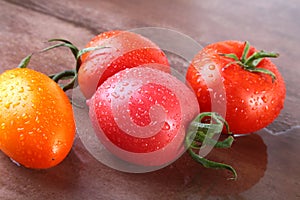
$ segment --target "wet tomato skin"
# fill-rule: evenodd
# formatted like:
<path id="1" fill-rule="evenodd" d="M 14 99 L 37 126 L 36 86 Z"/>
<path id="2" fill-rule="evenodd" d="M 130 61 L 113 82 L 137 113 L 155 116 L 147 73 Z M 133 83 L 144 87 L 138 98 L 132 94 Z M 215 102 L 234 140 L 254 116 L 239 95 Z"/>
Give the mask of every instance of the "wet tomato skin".
<path id="1" fill-rule="evenodd" d="M 88 101 L 90 118 L 97 136 L 107 149 L 120 158 L 133 163 L 145 166 L 159 166 L 173 161 L 184 152 L 184 148 L 183 144 L 187 128 L 189 124 L 199 112 L 197 100 L 192 90 L 184 84 L 171 75 L 162 71 L 145 67 L 136 67 L 119 72 L 105 81 L 97 90 L 93 97 Z"/>
<path id="2" fill-rule="evenodd" d="M 97 50 L 83 54 L 81 58 L 81 63 L 78 74 L 78 81 L 81 91 L 88 100 L 94 94 L 96 90 L 105 80 L 118 72 L 127 68 L 136 67 L 142 65 L 148 65 L 148 67 L 154 67 L 164 71 L 169 72 L 170 70 L 169 64 L 166 56 L 162 50 L 158 46 L 148 39 L 136 33 L 125 31 L 120 31 L 110 31 L 102 33 L 93 38 L 86 46 L 86 48 L 98 46 L 109 47 L 103 49 Z"/>
<path id="3" fill-rule="evenodd" d="M 72 146 L 75 134 L 75 125 L 72 111 L 72 107 L 67 96 L 55 82 L 42 73 L 29 69 L 14 69 L 6 71 L 0 75 L 0 149 L 8 156 L 17 162 L 29 168 L 36 168 L 40 169 L 53 167 L 62 161 L 68 154 Z"/>
<path id="4" fill-rule="evenodd" d="M 211 111 L 213 98 L 223 95 L 224 101 L 226 104 L 226 120 L 229 124 L 231 132 L 238 134 L 244 134 L 257 131 L 269 125 L 278 116 L 284 105 L 285 94 L 286 92 L 284 81 L 275 64 L 269 58 L 264 58 L 257 67 L 269 70 L 275 74 L 276 80 L 272 81 L 271 75 L 260 73 L 253 73 L 245 70 L 237 64 L 227 65 L 234 60 L 222 56 L 222 54 L 236 54 L 239 59 L 242 55 L 245 43 L 237 41 L 225 41 L 208 45 L 196 55 L 188 69 L 186 77 L 187 81 L 193 88 L 197 96 L 201 111 Z M 216 74 L 220 74 L 226 95 L 219 94 L 207 86 L 212 85 L 216 82 Z M 251 45 L 248 55 L 249 56 L 258 51 Z M 205 73 L 201 73 L 202 67 L 207 69 Z"/>

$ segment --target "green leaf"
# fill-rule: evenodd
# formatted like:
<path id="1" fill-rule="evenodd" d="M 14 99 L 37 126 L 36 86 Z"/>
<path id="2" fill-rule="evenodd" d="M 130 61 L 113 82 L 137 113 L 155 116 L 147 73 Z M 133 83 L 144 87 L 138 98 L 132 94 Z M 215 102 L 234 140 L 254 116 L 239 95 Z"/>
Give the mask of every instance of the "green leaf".
<path id="1" fill-rule="evenodd" d="M 250 45 L 248 41 L 247 42 L 246 40 L 245 45 L 241 59 L 241 62 L 244 63 L 246 61 L 248 53 L 249 53 Z"/>
<path id="2" fill-rule="evenodd" d="M 219 54 L 219 55 L 229 58 L 236 60 L 234 61 L 239 61 L 239 58 L 235 55 L 237 54 L 230 53 L 232 54 Z"/>
<path id="3" fill-rule="evenodd" d="M 270 75 L 272 77 L 272 81 L 273 83 L 276 79 L 276 75 L 272 72 L 269 70 L 262 68 L 256 68 L 252 69 L 249 69 L 249 71 L 258 73 L 262 73 Z"/>
<path id="4" fill-rule="evenodd" d="M 236 180 L 237 178 L 237 174 L 235 170 L 232 166 L 222 163 L 212 161 L 199 156 L 199 155 L 195 153 L 192 149 L 189 149 L 189 153 L 194 160 L 199 163 L 203 166 L 207 168 L 220 169 L 225 169 L 231 171 L 233 175 L 233 178 L 230 178 Z"/>
<path id="5" fill-rule="evenodd" d="M 26 68 L 28 64 L 29 63 L 31 58 L 33 54 L 31 54 L 27 56 L 23 59 L 22 59 L 20 63 L 17 67 L 18 68 Z"/>

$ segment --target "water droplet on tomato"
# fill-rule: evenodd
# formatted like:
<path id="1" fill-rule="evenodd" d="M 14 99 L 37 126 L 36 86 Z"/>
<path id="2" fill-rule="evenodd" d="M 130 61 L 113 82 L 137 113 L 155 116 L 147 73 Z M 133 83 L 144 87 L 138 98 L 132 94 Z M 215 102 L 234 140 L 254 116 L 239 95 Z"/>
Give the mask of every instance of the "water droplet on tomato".
<path id="1" fill-rule="evenodd" d="M 3 123 L 1 125 L 1 129 L 5 129 L 6 125 L 7 124 Z"/>
<path id="2" fill-rule="evenodd" d="M 30 85 L 29 87 L 28 85 L 27 90 L 29 91 L 33 91 L 33 90 Z"/>
<path id="3" fill-rule="evenodd" d="M 19 93 L 23 93 L 24 91 L 24 87 L 22 85 L 18 91 Z"/>
<path id="4" fill-rule="evenodd" d="M 170 126 L 168 122 L 165 122 L 162 128 L 162 130 L 170 130 Z"/>
<path id="5" fill-rule="evenodd" d="M 42 135 L 45 140 L 49 139 L 48 138 L 46 134 L 44 132 Z"/>
<path id="6" fill-rule="evenodd" d="M 20 102 L 16 102 L 13 104 L 13 108 L 14 108 L 20 104 Z"/>
<path id="7" fill-rule="evenodd" d="M 12 103 L 13 102 L 9 102 L 4 104 L 5 108 L 9 109 Z"/>
<path id="8" fill-rule="evenodd" d="M 20 140 L 24 140 L 25 137 L 24 134 L 20 134 L 19 137 Z"/>
<path id="9" fill-rule="evenodd" d="M 264 103 L 267 103 L 267 100 L 266 96 L 263 96 L 262 99 Z"/>
<path id="10" fill-rule="evenodd" d="M 17 127 L 17 131 L 23 131 L 25 129 L 23 127 L 19 127 L 18 129 Z"/>
<path id="11" fill-rule="evenodd" d="M 115 99 L 119 98 L 120 95 L 115 92 L 113 92 L 111 93 L 112 97 L 117 98 Z"/>
<path id="12" fill-rule="evenodd" d="M 197 78 L 197 83 L 201 83 L 202 82 L 202 78 L 200 77 Z"/>
<path id="13" fill-rule="evenodd" d="M 211 66 L 210 64 L 208 68 L 211 70 L 214 70 L 215 69 L 215 65 L 212 64 Z"/>
<path id="14" fill-rule="evenodd" d="M 13 79 L 17 76 L 15 74 L 11 74 L 10 77 L 10 79 Z"/>

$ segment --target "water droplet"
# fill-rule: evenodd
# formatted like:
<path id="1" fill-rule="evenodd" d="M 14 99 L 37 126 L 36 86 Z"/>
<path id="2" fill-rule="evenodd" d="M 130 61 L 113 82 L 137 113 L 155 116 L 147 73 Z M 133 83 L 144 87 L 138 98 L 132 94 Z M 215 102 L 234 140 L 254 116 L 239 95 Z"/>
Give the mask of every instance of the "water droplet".
<path id="1" fill-rule="evenodd" d="M 111 94 L 114 98 L 118 98 L 120 95 L 115 92 L 114 92 Z"/>
<path id="2" fill-rule="evenodd" d="M 18 92 L 21 93 L 25 92 L 24 91 L 24 88 L 25 87 L 21 86 Z"/>
<path id="3" fill-rule="evenodd" d="M 1 125 L 1 129 L 5 129 L 6 126 L 5 123 L 2 123 Z"/>
<path id="4" fill-rule="evenodd" d="M 14 108 L 19 105 L 20 105 L 20 102 L 16 102 L 13 104 L 13 108 Z"/>
<path id="5" fill-rule="evenodd" d="M 28 117 L 25 112 L 24 114 L 23 112 L 22 117 L 25 121 Z"/>
<path id="6" fill-rule="evenodd" d="M 7 102 L 9 103 L 5 103 L 4 107 L 5 105 L 5 108 L 9 109 L 12 103 L 13 102 Z"/>
<path id="7" fill-rule="evenodd" d="M 35 119 L 36 122 L 39 123 L 39 117 L 37 112 L 37 115 Z"/>
<path id="8" fill-rule="evenodd" d="M 210 64 L 208 68 L 211 70 L 214 70 L 215 69 L 215 65 L 212 64 L 211 66 Z"/>
<path id="9" fill-rule="evenodd" d="M 23 131 L 25 129 L 23 127 L 19 127 L 18 129 L 17 127 L 17 131 Z"/>
<path id="10" fill-rule="evenodd" d="M 28 91 L 33 91 L 33 90 L 29 85 L 27 88 Z"/>
<path id="11" fill-rule="evenodd" d="M 162 130 L 170 130 L 170 126 L 168 122 L 165 122 L 162 128 Z"/>
<path id="12" fill-rule="evenodd" d="M 13 79 L 17 76 L 15 74 L 11 74 L 10 77 L 10 79 Z"/>
<path id="13" fill-rule="evenodd" d="M 106 89 L 110 89 L 111 86 L 109 84 L 105 84 L 104 87 Z"/>
<path id="14" fill-rule="evenodd" d="M 20 134 L 19 137 L 20 140 L 24 140 L 25 137 L 24 134 Z"/>
<path id="15" fill-rule="evenodd" d="M 42 135 L 45 140 L 49 139 L 48 138 L 46 134 L 44 132 L 43 135 Z"/>
<path id="16" fill-rule="evenodd" d="M 263 96 L 262 99 L 264 103 L 267 103 L 267 100 L 266 96 Z"/>

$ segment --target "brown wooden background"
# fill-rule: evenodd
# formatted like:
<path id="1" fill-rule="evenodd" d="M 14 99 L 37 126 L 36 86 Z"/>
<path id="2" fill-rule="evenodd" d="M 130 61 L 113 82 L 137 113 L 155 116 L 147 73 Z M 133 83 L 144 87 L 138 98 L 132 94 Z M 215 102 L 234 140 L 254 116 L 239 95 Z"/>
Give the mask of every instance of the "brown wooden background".
<path id="1" fill-rule="evenodd" d="M 218 41 L 232 39 L 249 41 L 259 49 L 279 51 L 281 57 L 274 61 L 278 66 L 286 82 L 287 92 L 285 107 L 278 119 L 267 128 L 249 136 L 238 139 L 230 151 L 215 151 L 210 154 L 210 158 L 224 161 L 233 165 L 238 170 L 239 178 L 236 182 L 226 180 L 228 172 L 205 169 L 197 165 L 186 155 L 171 165 L 158 171 L 145 174 L 130 174 L 116 171 L 105 166 L 95 160 L 85 149 L 79 139 L 76 139 L 71 153 L 63 163 L 49 170 L 31 170 L 16 166 L 4 154 L 0 152 L 0 199 L 147 199 L 300 199 L 300 155 L 300 114 L 299 110 L 300 58 L 300 0 L 258 0 L 246 1 L 232 0 L 228 1 L 216 0 L 153 0 L 149 1 L 139 0 L 88 0 L 84 1 L 76 0 L 0 0 L 0 72 L 15 67 L 23 57 L 32 52 L 37 51 L 47 46 L 46 41 L 51 38 L 67 38 L 82 48 L 94 35 L 103 31 L 115 29 L 128 29 L 152 26 L 169 28 L 188 35 L 203 45 Z M 67 50 L 62 49 L 34 57 L 30 67 L 48 74 L 74 66 L 73 58 Z"/>

